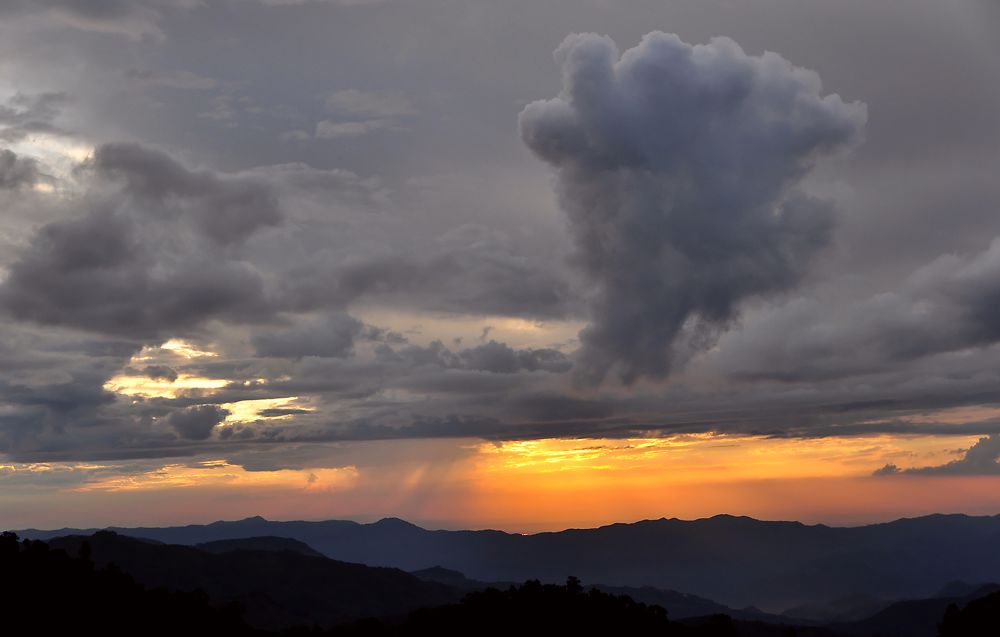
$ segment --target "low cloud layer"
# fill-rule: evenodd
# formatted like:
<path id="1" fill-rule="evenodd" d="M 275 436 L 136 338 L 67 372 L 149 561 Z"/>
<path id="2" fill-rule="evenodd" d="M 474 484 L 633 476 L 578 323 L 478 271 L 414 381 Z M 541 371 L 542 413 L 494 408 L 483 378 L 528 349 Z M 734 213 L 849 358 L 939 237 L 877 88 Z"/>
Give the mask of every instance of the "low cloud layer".
<path id="1" fill-rule="evenodd" d="M 709 44 L 692 46 L 673 35 L 656 32 L 622 55 L 610 38 L 587 34 L 569 36 L 554 54 L 564 73 L 560 96 L 528 105 L 520 115 L 520 132 L 527 147 L 557 170 L 559 196 L 577 246 L 576 262 L 595 287 L 590 303 L 591 323 L 582 333 L 578 370 L 580 378 L 595 385 L 613 371 L 627 384 L 641 376 L 662 377 L 670 372 L 673 346 L 685 328 L 703 337 L 728 326 L 746 299 L 787 289 L 798 283 L 811 257 L 828 242 L 832 216 L 829 203 L 804 194 L 799 185 L 818 159 L 858 141 L 866 119 L 865 106 L 823 94 L 818 74 L 794 66 L 773 52 L 751 57 L 729 38 L 714 38 Z"/>
<path id="2" fill-rule="evenodd" d="M 965 451 L 962 458 L 942 465 L 901 469 L 894 464 L 888 464 L 874 473 L 875 476 L 888 476 L 901 474 L 914 475 L 988 476 L 1000 475 L 1000 433 L 981 438 L 975 445 Z"/>
<path id="3" fill-rule="evenodd" d="M 750 380 L 778 380 L 787 382 L 836 379 L 875 373 L 919 359 L 991 346 L 1000 341 L 1000 241 L 994 238 L 985 250 L 967 255 L 950 254 L 942 256 L 913 271 L 895 290 L 882 291 L 856 303 L 833 307 L 816 299 L 800 298 L 767 311 L 741 333 L 726 340 L 719 358 L 733 377 Z"/>

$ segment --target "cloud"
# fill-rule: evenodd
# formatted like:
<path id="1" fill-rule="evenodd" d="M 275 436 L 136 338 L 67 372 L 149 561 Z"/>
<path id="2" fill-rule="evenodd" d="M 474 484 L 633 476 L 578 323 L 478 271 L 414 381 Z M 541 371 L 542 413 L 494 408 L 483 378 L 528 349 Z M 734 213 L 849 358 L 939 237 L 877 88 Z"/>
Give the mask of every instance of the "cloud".
<path id="1" fill-rule="evenodd" d="M 167 418 L 168 424 L 183 438 L 190 440 L 204 440 L 210 437 L 213 429 L 229 415 L 228 411 L 214 405 L 202 405 L 171 413 Z"/>
<path id="2" fill-rule="evenodd" d="M 559 351 L 550 348 L 517 350 L 504 343 L 491 340 L 488 343 L 460 351 L 459 356 L 466 368 L 497 373 L 513 373 L 524 370 L 529 371 L 543 370 L 553 372 L 564 372 L 569 370 L 570 364 L 566 355 Z"/>
<path id="3" fill-rule="evenodd" d="M 185 204 L 173 211 L 188 216 L 209 237 L 221 245 L 241 242 L 262 227 L 278 225 L 283 219 L 274 192 L 265 184 L 246 178 L 224 177 L 210 171 L 191 171 L 164 153 L 135 144 L 107 144 L 96 149 L 93 158 L 84 164 L 82 171 L 91 170 L 103 177 L 123 184 L 125 194 L 134 196 L 141 203 L 165 204 L 170 207 L 178 200 Z"/>
<path id="4" fill-rule="evenodd" d="M 413 114 L 414 110 L 406 98 L 398 94 L 377 94 L 354 89 L 344 89 L 332 93 L 325 102 L 326 111 L 334 115 L 334 119 L 323 120 L 317 123 L 315 130 L 316 137 L 323 139 L 336 139 L 360 137 L 381 130 L 398 130 L 402 128 L 401 118 Z"/>
<path id="5" fill-rule="evenodd" d="M 187 169 L 163 153 L 133 144 L 102 145 L 80 169 L 81 175 L 91 180 L 92 195 L 78 201 L 85 208 L 80 214 L 44 225 L 14 262 L 0 288 L 0 306 L 18 319 L 154 340 L 190 330 L 211 318 L 225 317 L 247 321 L 268 313 L 262 278 L 255 268 L 234 252 L 253 233 L 282 221 L 274 194 L 263 182 Z"/>
<path id="6" fill-rule="evenodd" d="M 576 313 L 578 304 L 569 283 L 563 273 L 546 259 L 526 256 L 503 240 L 490 233 L 460 228 L 446 231 L 434 244 L 417 249 L 409 245 L 389 251 L 381 247 L 360 254 L 349 252 L 347 257 L 320 253 L 316 256 L 333 257 L 333 263 L 315 258 L 296 266 L 287 276 L 288 281 L 283 291 L 287 298 L 285 305 L 305 310 L 314 308 L 319 304 L 341 307 L 355 301 L 375 300 L 385 304 L 459 314 L 515 316 L 538 318 L 564 318 Z"/>
<path id="7" fill-rule="evenodd" d="M 511 374 L 523 371 L 544 371 L 556 373 L 567 372 L 570 367 L 569 357 L 557 350 L 548 348 L 535 348 L 517 349 L 491 339 L 488 343 L 474 347 L 453 351 L 439 341 L 434 341 L 425 347 L 413 345 L 398 349 L 385 346 L 378 349 L 380 360 L 407 364 L 413 366 L 434 366 L 449 369 L 458 369 L 505 374 Z"/>
<path id="8" fill-rule="evenodd" d="M 852 304 L 836 305 L 810 298 L 796 299 L 785 305 L 764 311 L 739 334 L 733 334 L 722 341 L 718 355 L 728 374 L 735 378 L 795 382 L 841 378 L 884 372 L 907 362 L 942 354 L 989 346 L 1000 340 L 1000 239 L 996 238 L 981 252 L 968 255 L 944 255 L 914 270 L 895 289 L 879 292 Z"/>
<path id="9" fill-rule="evenodd" d="M 177 380 L 178 374 L 176 370 L 166 365 L 149 365 L 142 368 L 141 373 L 147 377 L 154 380 L 161 379 L 173 382 Z"/>
<path id="10" fill-rule="evenodd" d="M 0 15 L 21 16 L 41 16 L 53 25 L 73 28 L 81 30 L 119 34 L 134 39 L 150 36 L 158 38 L 164 37 L 159 25 L 163 9 L 186 8 L 194 5 L 198 0 L 6 0 L 0 7 Z"/>
<path id="11" fill-rule="evenodd" d="M 32 134 L 39 133 L 59 134 L 63 132 L 54 122 L 59 116 L 62 109 L 69 100 L 68 96 L 61 92 L 46 92 L 37 94 L 16 93 L 0 106 L 0 139 L 9 142 L 19 141 Z"/>
<path id="12" fill-rule="evenodd" d="M 283 331 L 268 331 L 255 336 L 252 341 L 258 356 L 299 358 L 307 356 L 341 358 L 351 355 L 354 347 L 354 339 L 362 333 L 364 326 L 361 322 L 345 313 L 334 313 L 317 320 L 307 321 Z"/>
<path id="13" fill-rule="evenodd" d="M 272 6 L 279 7 L 304 5 L 313 3 L 320 4 L 326 3 L 341 6 L 359 6 L 380 4 L 391 0 L 255 0 L 266 6 Z"/>
<path id="14" fill-rule="evenodd" d="M 889 464 L 874 472 L 874 476 L 887 476 L 903 474 L 912 475 L 956 475 L 971 476 L 1000 475 L 1000 434 L 993 434 L 982 438 L 966 451 L 962 458 L 942 465 L 902 469 L 893 464 Z"/>
<path id="15" fill-rule="evenodd" d="M 392 122 L 384 120 L 371 120 L 339 122 L 328 120 L 324 120 L 317 123 L 316 128 L 316 137 L 322 139 L 340 139 L 360 137 L 379 130 L 393 129 L 395 126 Z"/>
<path id="16" fill-rule="evenodd" d="M 399 94 L 379 94 L 367 92 L 356 89 L 344 89 L 332 93 L 327 99 L 325 104 L 328 111 L 335 114 L 370 119 L 393 118 L 413 114 L 413 109 L 408 100 Z"/>
<path id="17" fill-rule="evenodd" d="M 581 380 L 596 385 L 614 370 L 627 384 L 642 376 L 663 377 L 671 370 L 671 349 L 686 327 L 703 336 L 728 327 L 745 299 L 791 288 L 799 281 L 811 257 L 828 242 L 832 219 L 830 203 L 805 195 L 800 184 L 818 160 L 859 140 L 866 118 L 865 106 L 823 94 L 818 74 L 795 66 L 773 52 L 751 57 L 729 38 L 714 38 L 706 45 L 691 46 L 673 35 L 654 32 L 621 56 L 611 39 L 587 33 L 569 36 L 554 54 L 563 71 L 563 88 L 558 98 L 530 103 L 519 116 L 523 143 L 557 171 L 559 202 L 570 219 L 577 264 L 595 288 L 590 300 L 591 324 L 581 332 L 582 347 L 576 372 Z"/>
<path id="18" fill-rule="evenodd" d="M 26 186 L 31 186 L 39 181 L 40 173 L 37 161 L 31 158 L 20 157 L 8 149 L 1 149 L 0 154 L 0 189 L 14 189 Z"/>
<path id="19" fill-rule="evenodd" d="M 170 70 L 136 69 L 127 69 L 124 75 L 128 79 L 150 86 L 169 88 L 180 90 L 191 90 L 198 91 L 215 89 L 219 84 L 218 80 L 185 70 Z"/>

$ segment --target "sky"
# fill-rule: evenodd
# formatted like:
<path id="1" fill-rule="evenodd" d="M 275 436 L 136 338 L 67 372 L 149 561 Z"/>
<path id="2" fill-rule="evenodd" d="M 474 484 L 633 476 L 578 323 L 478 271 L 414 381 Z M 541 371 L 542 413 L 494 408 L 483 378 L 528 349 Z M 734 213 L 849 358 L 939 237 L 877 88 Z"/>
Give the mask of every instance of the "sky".
<path id="1" fill-rule="evenodd" d="M 236 518 L 373 520 L 392 515 L 434 528 L 494 528 L 526 532 L 664 517 L 695 518 L 722 513 L 833 524 L 859 524 L 938 512 L 1000 514 L 1000 145 L 998 5 L 990 0 L 549 0 L 16 0 L 0 4 L 0 528 L 196 523 Z"/>

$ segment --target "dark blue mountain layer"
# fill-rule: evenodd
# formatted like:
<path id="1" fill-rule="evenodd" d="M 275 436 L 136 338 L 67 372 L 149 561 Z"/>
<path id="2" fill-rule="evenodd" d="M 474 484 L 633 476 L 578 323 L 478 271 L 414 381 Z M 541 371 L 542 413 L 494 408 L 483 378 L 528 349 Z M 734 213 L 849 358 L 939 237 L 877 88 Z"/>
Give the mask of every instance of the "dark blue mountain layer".
<path id="1" fill-rule="evenodd" d="M 889 600 L 930 597 L 946 582 L 957 580 L 973 582 L 1000 581 L 1000 516 L 935 515 L 881 524 L 843 528 L 787 522 L 760 521 L 745 517 L 722 516 L 692 521 L 665 519 L 526 535 L 487 530 L 465 531 L 427 530 L 398 519 L 386 519 L 368 525 L 349 521 L 275 522 L 258 517 L 237 521 L 179 527 L 115 529 L 118 533 L 170 543 L 191 545 L 219 540 L 266 536 L 293 538 L 334 559 L 376 566 L 391 566 L 411 571 L 437 566 L 455 570 L 476 581 L 522 581 L 531 578 L 560 583 L 569 575 L 609 586 L 646 586 L 683 591 L 738 608 L 753 605 L 776 612 L 795 606 L 860 595 Z M 40 539 L 87 531 L 62 529 L 57 531 L 18 531 L 22 536 Z"/>

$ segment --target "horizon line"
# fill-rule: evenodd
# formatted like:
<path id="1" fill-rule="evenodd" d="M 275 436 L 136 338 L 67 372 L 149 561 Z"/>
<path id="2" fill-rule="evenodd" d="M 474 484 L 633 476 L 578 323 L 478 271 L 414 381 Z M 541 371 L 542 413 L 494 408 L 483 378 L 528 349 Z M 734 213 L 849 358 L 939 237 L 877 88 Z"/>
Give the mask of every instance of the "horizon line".
<path id="1" fill-rule="evenodd" d="M 25 527 L 18 529 L 0 529 L 16 533 L 21 532 L 96 531 L 123 529 L 127 530 L 144 529 L 166 529 L 205 526 L 220 524 L 234 524 L 256 520 L 268 523 L 303 523 L 318 524 L 328 522 L 343 522 L 356 524 L 360 526 L 370 526 L 386 522 L 398 521 L 428 532 L 440 531 L 459 532 L 465 531 L 476 532 L 492 531 L 515 535 L 529 536 L 576 531 L 596 530 L 616 526 L 629 526 L 652 522 L 669 522 L 696 523 L 722 518 L 740 519 L 772 524 L 776 523 L 793 524 L 809 527 L 844 528 L 862 528 L 937 517 L 992 518 L 1000 517 L 1000 512 L 989 514 L 973 514 L 958 512 L 936 512 L 922 515 L 907 516 L 860 524 L 851 524 L 839 525 L 820 522 L 810 523 L 788 519 L 764 519 L 746 515 L 720 513 L 709 516 L 688 519 L 675 517 L 646 518 L 637 520 L 612 522 L 595 526 L 571 526 L 554 530 L 545 530 L 530 532 L 519 532 L 490 527 L 474 528 L 450 528 L 432 527 L 427 523 L 418 523 L 396 516 L 387 516 L 371 521 L 343 518 L 295 519 L 272 519 L 259 515 L 236 519 L 221 519 L 208 522 L 181 523 L 166 525 L 145 525 L 135 526 L 113 525 L 84 527 L 68 526 L 52 528 Z"/>

